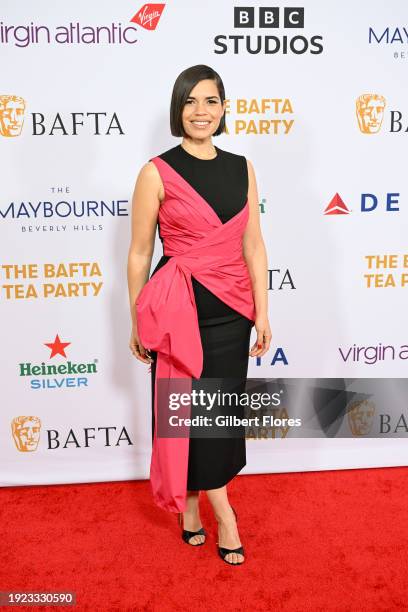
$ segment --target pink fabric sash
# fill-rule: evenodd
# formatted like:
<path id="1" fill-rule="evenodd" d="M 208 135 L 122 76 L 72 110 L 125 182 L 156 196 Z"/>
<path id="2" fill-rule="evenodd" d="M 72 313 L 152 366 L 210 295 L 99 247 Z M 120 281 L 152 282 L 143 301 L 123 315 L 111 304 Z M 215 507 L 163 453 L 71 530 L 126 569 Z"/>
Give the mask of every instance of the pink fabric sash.
<path id="1" fill-rule="evenodd" d="M 155 390 L 155 428 L 150 469 L 150 480 L 155 504 L 171 512 L 185 512 L 188 468 L 189 437 L 168 438 L 157 436 L 158 410 L 157 379 L 185 379 L 190 391 L 192 378 L 200 378 L 203 367 L 203 353 L 194 294 L 191 278 L 193 276 L 223 301 L 250 320 L 255 321 L 255 308 L 250 277 L 242 252 L 242 239 L 249 215 L 249 204 L 247 200 L 242 210 L 224 224 L 210 205 L 183 177 L 158 155 L 151 160 L 157 167 L 164 186 L 165 196 L 158 213 L 164 253 L 173 257 L 154 274 L 142 288 L 135 303 L 139 338 L 144 347 L 157 351 Z"/>

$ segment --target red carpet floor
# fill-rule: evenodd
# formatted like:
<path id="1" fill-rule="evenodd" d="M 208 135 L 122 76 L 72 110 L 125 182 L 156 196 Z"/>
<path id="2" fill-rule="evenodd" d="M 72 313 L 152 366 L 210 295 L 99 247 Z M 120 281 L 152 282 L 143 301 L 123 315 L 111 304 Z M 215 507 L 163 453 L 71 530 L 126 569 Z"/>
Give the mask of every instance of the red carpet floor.
<path id="1" fill-rule="evenodd" d="M 209 532 L 206 545 L 194 548 L 181 541 L 175 514 L 166 513 L 152 503 L 148 481 L 70 485 L 13 487 L 1 489 L 1 550 L 0 591 L 76 591 L 78 604 L 74 607 L 5 607 L 1 609 L 28 610 L 157 611 L 189 611 L 198 608 L 213 612 L 239 610 L 371 612 L 408 609 L 408 507 L 407 467 L 396 468 L 237 476 L 230 485 L 230 500 L 238 512 L 241 539 L 248 556 L 243 566 L 230 567 L 216 555 L 216 529 L 207 497 L 203 495 L 202 519 Z"/>

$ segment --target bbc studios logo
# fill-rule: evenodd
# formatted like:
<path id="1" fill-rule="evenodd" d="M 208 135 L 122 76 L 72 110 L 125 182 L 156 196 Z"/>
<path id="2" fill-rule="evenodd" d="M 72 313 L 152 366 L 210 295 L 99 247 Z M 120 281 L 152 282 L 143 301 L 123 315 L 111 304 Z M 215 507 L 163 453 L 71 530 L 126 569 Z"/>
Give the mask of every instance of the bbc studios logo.
<path id="1" fill-rule="evenodd" d="M 296 33 L 292 30 L 305 30 L 305 7 L 270 7 L 240 6 L 233 8 L 233 22 L 234 34 L 219 34 L 214 37 L 214 53 L 219 54 L 231 53 L 237 55 L 245 53 L 254 54 L 274 55 L 278 54 L 287 55 L 302 55 L 308 53 L 312 55 L 320 55 L 323 51 L 323 36 L 319 34 L 308 35 L 304 32 Z M 257 30 L 256 34 L 245 30 Z M 265 30 L 272 30 L 270 34 L 265 34 Z"/>

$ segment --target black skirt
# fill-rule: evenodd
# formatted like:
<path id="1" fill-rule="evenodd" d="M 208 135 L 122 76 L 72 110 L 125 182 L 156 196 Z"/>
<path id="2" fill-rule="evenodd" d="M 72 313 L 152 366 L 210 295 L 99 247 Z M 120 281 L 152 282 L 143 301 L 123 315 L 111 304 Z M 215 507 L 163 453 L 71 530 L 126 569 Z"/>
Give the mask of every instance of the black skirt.
<path id="1" fill-rule="evenodd" d="M 216 388 L 230 390 L 231 380 L 234 381 L 234 389 L 244 392 L 246 383 L 249 357 L 251 331 L 254 322 L 233 310 L 227 314 L 225 307 L 216 313 L 213 308 L 204 312 L 197 302 L 203 295 L 203 284 L 197 292 L 199 283 L 193 278 L 194 291 L 198 299 L 196 302 L 199 319 L 199 325 L 203 354 L 203 370 L 200 378 L 208 378 L 225 379 L 225 385 L 221 379 Z M 188 477 L 187 490 L 205 490 L 218 488 L 227 484 L 246 464 L 246 450 L 245 431 L 242 427 L 242 435 L 237 434 L 236 429 L 233 437 L 190 437 L 189 444 Z M 152 426 L 152 440 L 155 426 L 154 411 L 154 387 L 156 372 L 157 352 L 150 351 L 154 361 L 151 368 Z M 200 379 L 193 379 L 192 388 L 200 390 Z M 236 415 L 243 418 L 243 408 L 237 406 Z M 152 275 L 168 260 L 166 256 L 165 261 L 161 260 Z M 202 317 L 210 312 L 222 316 Z"/>

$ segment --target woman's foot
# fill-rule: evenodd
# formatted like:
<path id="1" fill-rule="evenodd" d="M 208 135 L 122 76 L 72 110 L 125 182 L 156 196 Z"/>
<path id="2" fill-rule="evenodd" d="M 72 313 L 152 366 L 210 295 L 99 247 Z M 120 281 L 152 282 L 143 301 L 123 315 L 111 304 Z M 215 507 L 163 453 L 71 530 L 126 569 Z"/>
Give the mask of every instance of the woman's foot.
<path id="1" fill-rule="evenodd" d="M 190 495 L 189 494 L 187 498 L 187 509 L 182 515 L 182 528 L 187 531 L 191 531 L 194 532 L 199 530 L 202 526 L 199 511 L 199 503 L 198 505 L 199 497 L 197 494 Z M 205 535 L 199 534 L 192 537 L 188 539 L 188 543 L 192 545 L 196 545 L 203 544 L 205 540 Z"/>
<path id="2" fill-rule="evenodd" d="M 235 515 L 230 505 L 228 506 L 224 512 L 216 517 L 218 524 L 218 546 L 222 548 L 235 549 L 241 546 Z M 232 564 L 239 564 L 243 563 L 245 558 L 242 554 L 236 553 L 228 553 L 225 557 L 225 561 L 226 561 Z"/>

